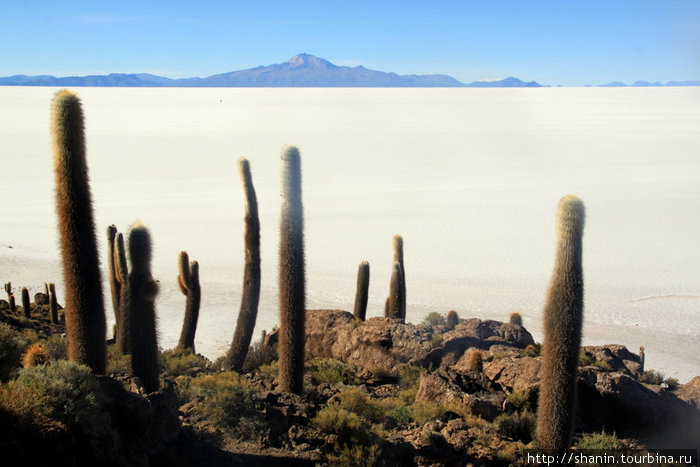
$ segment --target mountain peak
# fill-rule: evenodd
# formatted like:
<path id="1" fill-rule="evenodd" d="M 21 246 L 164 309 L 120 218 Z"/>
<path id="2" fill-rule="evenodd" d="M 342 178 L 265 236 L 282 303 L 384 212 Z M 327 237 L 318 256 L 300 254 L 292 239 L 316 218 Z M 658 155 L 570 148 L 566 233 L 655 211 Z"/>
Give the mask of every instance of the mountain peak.
<path id="1" fill-rule="evenodd" d="M 286 63 L 292 68 L 301 67 L 320 69 L 333 67 L 334 65 L 324 59 L 317 57 L 313 55 L 304 53 L 300 53 L 290 58 Z"/>

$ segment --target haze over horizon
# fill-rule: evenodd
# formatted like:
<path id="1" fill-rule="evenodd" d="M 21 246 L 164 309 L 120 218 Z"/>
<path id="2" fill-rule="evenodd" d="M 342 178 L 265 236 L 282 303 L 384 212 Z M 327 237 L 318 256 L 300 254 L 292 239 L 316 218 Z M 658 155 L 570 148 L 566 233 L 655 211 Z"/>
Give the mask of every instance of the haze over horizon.
<path id="1" fill-rule="evenodd" d="M 403 74 L 447 74 L 464 83 L 513 77 L 550 85 L 578 86 L 643 80 L 652 82 L 699 80 L 700 74 L 700 2 L 685 0 L 672 1 L 562 2 L 537 0 L 498 4 L 474 2 L 431 4 L 424 2 L 333 2 L 332 7 L 314 0 L 291 5 L 281 1 L 228 3 L 219 0 L 193 6 L 185 2 L 135 2 L 130 0 L 114 4 L 96 4 L 82 0 L 50 4 L 25 2 L 4 4 L 0 25 L 0 40 L 6 44 L 0 64 L 0 77 L 20 74 L 35 75 L 76 76 L 115 73 L 149 73 L 173 78 L 200 77 L 283 62 L 298 53 L 309 53 L 343 66 L 358 66 Z"/>

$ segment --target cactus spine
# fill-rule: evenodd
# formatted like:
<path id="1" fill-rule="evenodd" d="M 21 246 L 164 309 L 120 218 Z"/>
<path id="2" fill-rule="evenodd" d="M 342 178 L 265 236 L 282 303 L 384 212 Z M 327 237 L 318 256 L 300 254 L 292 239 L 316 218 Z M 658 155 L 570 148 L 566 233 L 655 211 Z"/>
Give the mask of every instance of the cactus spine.
<path id="1" fill-rule="evenodd" d="M 260 294 L 261 280 L 260 251 L 260 227 L 257 200 L 250 170 L 250 165 L 247 159 L 241 158 L 237 163 L 245 197 L 245 262 L 242 298 L 237 323 L 228 357 L 228 366 L 235 371 L 240 371 L 245 360 L 252 337 L 257 317 Z"/>
<path id="2" fill-rule="evenodd" d="M 124 312 L 130 314 L 130 325 L 131 365 L 133 375 L 139 377 L 146 392 L 153 392 L 158 390 L 159 383 L 158 379 L 159 371 L 157 358 L 158 353 L 155 307 L 155 298 L 158 292 L 158 287 L 151 274 L 151 239 L 148 231 L 141 223 L 136 223 L 130 228 L 128 245 L 131 268 L 128 279 L 125 308 Z"/>
<path id="3" fill-rule="evenodd" d="M 85 153 L 83 114 L 79 98 L 67 89 L 56 93 L 52 103 L 51 128 L 53 143 L 56 201 L 66 295 L 65 300 L 66 332 L 69 343 L 69 360 L 88 365 L 95 373 L 104 373 L 106 362 L 106 322 L 92 208 Z"/>
<path id="4" fill-rule="evenodd" d="M 21 292 L 21 297 L 23 312 L 25 318 L 29 318 L 31 317 L 30 300 L 28 288 L 24 287 Z"/>
<path id="5" fill-rule="evenodd" d="M 403 294 L 405 289 L 404 284 L 403 269 L 397 260 L 393 263 L 390 287 L 390 293 L 387 317 L 398 319 L 400 319 L 402 323 L 405 322 L 405 297 Z"/>
<path id="6" fill-rule="evenodd" d="M 406 283 L 404 259 L 403 248 L 403 239 L 401 235 L 398 234 L 393 237 L 394 263 L 399 263 L 400 267 L 400 274 L 401 282 L 398 284 L 397 295 L 392 299 L 397 300 L 398 311 L 393 311 L 394 313 L 398 313 L 395 317 L 400 318 L 404 323 L 406 316 Z M 394 276 L 392 271 L 392 283 L 391 287 L 395 287 L 393 283 Z"/>
<path id="7" fill-rule="evenodd" d="M 187 252 L 181 251 L 179 255 L 179 269 L 178 284 L 181 291 L 186 297 L 186 301 L 185 314 L 178 347 L 182 349 L 190 349 L 194 352 L 195 349 L 194 342 L 199 312 L 201 297 L 201 290 L 199 282 L 199 268 L 197 260 L 190 262 Z"/>
<path id="8" fill-rule="evenodd" d="M 570 195 L 560 199 L 557 217 L 557 245 L 554 269 L 544 310 L 544 332 L 542 377 L 540 387 L 537 432 L 539 448 L 549 452 L 561 452 L 569 448 L 573 432 L 576 398 L 576 381 L 582 329 L 583 313 L 582 239 L 585 214 L 585 209 L 581 200 Z"/>
<path id="9" fill-rule="evenodd" d="M 115 252 L 116 252 L 115 245 L 117 230 L 116 225 L 110 225 L 107 229 L 107 244 L 108 252 L 107 256 L 108 268 L 108 280 L 110 288 L 112 302 L 115 319 L 115 332 L 114 337 L 116 342 L 119 325 L 121 311 L 120 298 L 120 284 L 117 280 L 115 272 L 115 265 L 116 261 Z"/>
<path id="10" fill-rule="evenodd" d="M 119 297 L 118 296 L 119 312 L 119 318 L 116 323 L 116 346 L 122 354 L 128 354 L 131 350 L 130 339 L 131 327 L 131 319 L 130 310 L 126 303 L 129 283 L 128 279 L 129 275 L 124 238 L 122 233 L 117 233 L 114 242 L 114 273 L 115 281 L 118 285 Z"/>
<path id="11" fill-rule="evenodd" d="M 49 317 L 51 323 L 56 324 L 59 322 L 58 311 L 58 302 L 56 292 L 55 283 L 47 283 L 49 294 L 48 293 L 49 307 Z"/>
<path id="12" fill-rule="evenodd" d="M 293 146 L 285 146 L 281 157 L 282 165 L 282 196 L 279 257 L 280 264 L 279 269 L 280 328 L 279 339 L 279 374 L 280 390 L 301 394 L 303 389 L 305 330 L 305 275 L 303 231 L 303 211 L 301 191 L 301 164 L 299 150 Z"/>

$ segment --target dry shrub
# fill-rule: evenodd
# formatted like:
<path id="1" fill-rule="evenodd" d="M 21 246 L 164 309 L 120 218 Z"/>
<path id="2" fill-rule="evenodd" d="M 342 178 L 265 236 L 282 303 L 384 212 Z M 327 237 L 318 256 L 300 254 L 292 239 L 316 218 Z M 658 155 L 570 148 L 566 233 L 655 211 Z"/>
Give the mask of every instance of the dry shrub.
<path id="1" fill-rule="evenodd" d="M 26 351 L 23 357 L 22 362 L 22 366 L 25 368 L 34 367 L 34 366 L 46 364 L 50 359 L 48 352 L 44 345 L 40 343 L 36 343 L 29 346 Z"/>

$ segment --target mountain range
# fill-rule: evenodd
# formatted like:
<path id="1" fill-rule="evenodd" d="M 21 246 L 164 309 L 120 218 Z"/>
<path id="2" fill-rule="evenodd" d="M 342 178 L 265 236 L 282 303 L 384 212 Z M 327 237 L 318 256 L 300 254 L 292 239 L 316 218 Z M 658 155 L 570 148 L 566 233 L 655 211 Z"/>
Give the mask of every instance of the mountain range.
<path id="1" fill-rule="evenodd" d="M 98 75 L 59 77 L 44 75 L 33 76 L 19 75 L 0 77 L 0 86 L 63 86 L 80 87 L 84 86 L 97 87 L 543 87 L 535 81 L 526 82 L 514 77 L 491 81 L 476 81 L 468 84 L 461 82 L 450 76 L 442 74 L 416 75 L 399 75 L 395 73 L 371 70 L 361 66 L 338 66 L 322 58 L 303 53 L 290 58 L 287 62 L 218 74 L 203 78 L 198 77 L 175 79 L 144 73 L 131 74 L 113 73 L 106 75 Z M 700 81 L 675 81 L 664 84 L 657 82 L 638 81 L 629 86 L 700 86 Z M 613 87 L 628 86 L 620 82 L 614 82 L 600 86 Z"/>
<path id="2" fill-rule="evenodd" d="M 144 73 L 134 74 L 113 73 L 106 75 L 99 75 L 60 77 L 45 75 L 34 76 L 18 75 L 0 78 L 0 85 L 11 86 L 84 86 L 107 87 L 541 87 L 537 82 L 525 82 L 513 77 L 497 81 L 479 81 L 468 84 L 463 83 L 450 76 L 441 74 L 419 75 L 399 75 L 395 73 L 371 70 L 361 66 L 349 67 L 336 65 L 324 59 L 308 54 L 299 54 L 283 63 L 218 74 L 203 78 L 191 78 L 173 79 Z"/>

